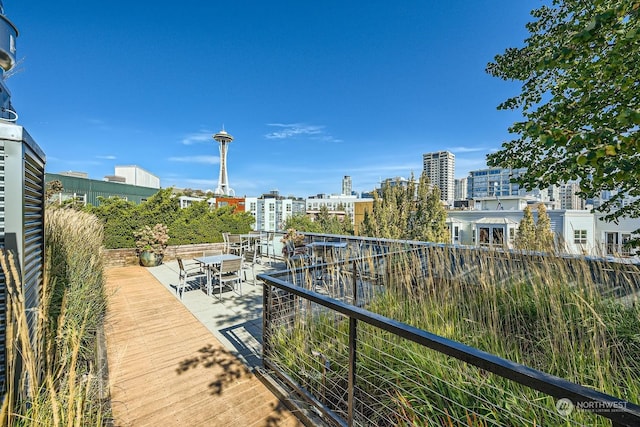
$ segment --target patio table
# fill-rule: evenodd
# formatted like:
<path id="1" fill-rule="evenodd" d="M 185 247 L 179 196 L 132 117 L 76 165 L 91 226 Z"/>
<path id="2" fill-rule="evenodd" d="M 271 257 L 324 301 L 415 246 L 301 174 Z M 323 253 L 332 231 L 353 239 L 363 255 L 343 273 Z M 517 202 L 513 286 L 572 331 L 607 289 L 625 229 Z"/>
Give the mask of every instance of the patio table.
<path id="1" fill-rule="evenodd" d="M 212 282 L 213 278 L 212 269 L 220 265 L 223 260 L 229 260 L 242 259 L 242 257 L 234 254 L 218 254 L 220 255 L 205 256 L 193 259 L 196 261 L 206 267 L 207 279 L 207 295 L 210 296 L 212 295 Z"/>

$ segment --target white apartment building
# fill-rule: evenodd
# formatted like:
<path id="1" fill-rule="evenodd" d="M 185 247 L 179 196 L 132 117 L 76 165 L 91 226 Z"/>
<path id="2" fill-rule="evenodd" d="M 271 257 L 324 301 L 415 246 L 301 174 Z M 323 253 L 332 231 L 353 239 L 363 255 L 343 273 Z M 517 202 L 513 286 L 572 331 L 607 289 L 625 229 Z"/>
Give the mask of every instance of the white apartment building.
<path id="1" fill-rule="evenodd" d="M 617 257 L 627 257 L 635 254 L 623 246 L 635 235 L 634 231 L 640 228 L 640 218 L 622 219 L 617 224 L 601 221 L 602 214 L 595 214 L 588 210 L 548 209 L 547 213 L 551 223 L 551 228 L 556 237 L 556 243 L 563 252 L 571 254 Z M 513 249 L 517 230 L 523 216 L 523 208 L 528 205 L 535 208 L 537 202 L 532 205 L 531 200 L 523 198 L 505 198 L 501 205 L 494 199 L 484 199 L 475 209 L 447 212 L 447 222 L 453 244 L 494 247 Z M 537 212 L 534 208 L 533 213 L 534 221 L 537 221 Z"/>
<path id="2" fill-rule="evenodd" d="M 245 208 L 247 212 L 251 213 L 255 220 L 254 224 L 252 224 L 252 229 L 260 231 L 279 231 L 283 230 L 285 221 L 290 217 L 297 214 L 303 214 L 306 212 L 305 205 L 305 201 L 301 200 L 288 199 L 284 199 L 273 197 L 260 198 L 254 197 L 247 197 L 245 200 Z"/>
<path id="3" fill-rule="evenodd" d="M 455 187 L 455 155 L 447 151 L 431 152 L 423 154 L 423 170 L 433 185 L 437 186 L 440 190 L 441 194 L 441 199 L 451 205 L 453 204 Z"/>
<path id="4" fill-rule="evenodd" d="M 331 212 L 339 212 L 344 211 L 346 216 L 348 217 L 352 224 L 354 223 L 355 211 L 355 204 L 358 197 L 354 195 L 328 195 L 330 196 L 318 197 L 311 197 L 306 200 L 306 212 L 317 212 L 324 206 Z"/>

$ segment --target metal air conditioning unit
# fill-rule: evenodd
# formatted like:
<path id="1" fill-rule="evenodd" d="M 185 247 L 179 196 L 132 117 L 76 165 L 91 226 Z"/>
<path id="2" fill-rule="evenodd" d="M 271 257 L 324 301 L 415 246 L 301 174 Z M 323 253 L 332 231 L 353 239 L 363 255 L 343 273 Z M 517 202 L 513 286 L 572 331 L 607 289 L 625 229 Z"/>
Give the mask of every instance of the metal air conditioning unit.
<path id="1" fill-rule="evenodd" d="M 41 338 L 36 336 L 37 316 L 37 309 L 40 299 L 43 279 L 44 259 L 45 154 L 22 126 L 0 120 L 0 247 L 14 251 L 17 255 L 24 294 L 31 339 L 34 343 Z M 6 378 L 6 285 L 4 273 L 0 271 L 0 392 L 5 392 Z"/>

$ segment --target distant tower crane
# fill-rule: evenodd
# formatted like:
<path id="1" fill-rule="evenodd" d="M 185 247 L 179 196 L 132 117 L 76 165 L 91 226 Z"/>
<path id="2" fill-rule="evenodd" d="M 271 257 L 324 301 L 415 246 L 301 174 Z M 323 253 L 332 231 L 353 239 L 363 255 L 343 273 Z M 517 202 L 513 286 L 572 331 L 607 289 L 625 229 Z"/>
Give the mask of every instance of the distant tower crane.
<path id="1" fill-rule="evenodd" d="M 217 195 L 235 196 L 234 190 L 229 187 L 226 163 L 227 165 L 227 152 L 228 144 L 233 141 L 233 137 L 223 129 L 212 137 L 219 143 L 220 159 L 220 165 L 218 185 L 214 192 Z"/>

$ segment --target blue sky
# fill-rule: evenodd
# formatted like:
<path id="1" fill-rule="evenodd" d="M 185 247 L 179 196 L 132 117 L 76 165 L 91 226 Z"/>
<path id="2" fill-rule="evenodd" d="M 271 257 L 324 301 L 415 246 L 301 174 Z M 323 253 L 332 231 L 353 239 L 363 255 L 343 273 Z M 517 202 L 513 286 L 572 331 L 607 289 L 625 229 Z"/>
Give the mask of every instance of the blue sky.
<path id="1" fill-rule="evenodd" d="M 255 196 L 276 189 L 283 195 L 307 196 L 319 193 L 340 193 L 342 176 L 351 175 L 355 191 L 371 191 L 383 178 L 421 174 L 423 152 L 450 150 L 456 155 L 456 177 L 485 166 L 485 155 L 509 139 L 508 126 L 519 118 L 516 112 L 497 111 L 497 104 L 519 91 L 519 84 L 490 77 L 483 69 L 496 54 L 523 43 L 530 11 L 542 3 L 533 0 L 367 1 L 180 1 L 28 1 L 4 0 L 5 14 L 21 31 L 17 41 L 18 70 L 6 81 L 21 123 L 47 154 L 47 172 L 84 171 L 95 180 L 114 173 L 115 165 L 137 165 L 160 177 L 162 187 L 215 189 L 219 170 L 218 146 L 211 136 L 224 127 L 234 138 L 227 157 L 229 182 L 237 195 Z"/>

